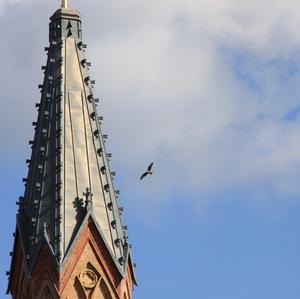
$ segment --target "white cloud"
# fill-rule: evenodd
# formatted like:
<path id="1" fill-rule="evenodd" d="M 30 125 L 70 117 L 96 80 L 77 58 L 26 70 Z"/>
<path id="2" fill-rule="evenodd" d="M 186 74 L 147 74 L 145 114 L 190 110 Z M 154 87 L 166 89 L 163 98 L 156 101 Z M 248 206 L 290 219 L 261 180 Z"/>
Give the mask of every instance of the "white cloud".
<path id="1" fill-rule="evenodd" d="M 0 14 L 4 12 L 2 11 L 7 8 L 9 7 L 7 6 L 11 6 L 11 8 L 15 5 L 21 3 L 29 2 L 31 0 L 0 0 Z"/>
<path id="2" fill-rule="evenodd" d="M 113 164 L 122 171 L 122 185 L 129 190 L 139 172 L 149 160 L 157 161 L 156 192 L 166 194 L 175 188 L 187 193 L 209 192 L 215 189 L 251 187 L 264 182 L 272 192 L 280 191 L 283 197 L 289 197 L 290 193 L 299 194 L 298 184 L 300 157 L 300 123 L 297 118 L 284 121 L 285 116 L 299 105 L 299 38 L 300 8 L 296 1 L 237 1 L 221 0 L 185 1 L 181 0 L 125 1 L 82 1 L 70 2 L 82 12 L 85 36 L 89 46 L 87 54 L 93 64 L 92 74 L 97 82 L 96 93 L 102 97 L 105 120 L 104 127 L 110 134 L 109 144 L 114 154 Z M 47 20 L 41 16 L 32 23 L 23 24 L 24 28 L 14 27 L 14 34 L 28 34 L 28 43 L 42 44 L 34 35 L 37 30 L 45 42 L 40 27 L 32 27 L 39 21 L 45 32 Z M 31 78 L 38 79 L 36 63 L 46 57 L 31 58 L 29 49 L 27 55 L 34 65 L 26 65 L 24 70 L 34 74 L 24 79 L 24 87 L 38 84 Z M 28 112 L 31 108 L 31 102 L 23 98 L 14 100 L 19 107 L 25 107 Z M 26 15 L 37 13 L 29 9 L 37 6 L 38 1 L 30 1 Z M 21 57 L 23 50 L 11 49 L 10 57 Z M 16 64 L 12 68 L 6 67 L 8 76 L 12 76 L 20 65 Z M 42 2 L 46 5 L 39 8 L 44 17 L 51 5 Z M 14 7 L 9 5 L 2 17 L 11 14 Z M 11 32 L 4 39 L 11 41 Z M 24 136 L 22 131 L 16 136 Z M 4 114 L 4 121 L 9 121 Z"/>

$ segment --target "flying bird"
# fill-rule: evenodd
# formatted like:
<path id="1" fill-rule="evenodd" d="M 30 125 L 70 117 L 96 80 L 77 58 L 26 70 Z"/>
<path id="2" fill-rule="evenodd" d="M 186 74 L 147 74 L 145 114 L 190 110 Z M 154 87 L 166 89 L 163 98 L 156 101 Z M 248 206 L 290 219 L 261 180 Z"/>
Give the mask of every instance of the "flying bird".
<path id="1" fill-rule="evenodd" d="M 154 163 L 152 162 L 148 167 L 146 172 L 143 174 L 142 175 L 140 178 L 140 180 L 141 180 L 146 177 L 146 176 L 151 175 L 154 173 L 151 171 Z"/>

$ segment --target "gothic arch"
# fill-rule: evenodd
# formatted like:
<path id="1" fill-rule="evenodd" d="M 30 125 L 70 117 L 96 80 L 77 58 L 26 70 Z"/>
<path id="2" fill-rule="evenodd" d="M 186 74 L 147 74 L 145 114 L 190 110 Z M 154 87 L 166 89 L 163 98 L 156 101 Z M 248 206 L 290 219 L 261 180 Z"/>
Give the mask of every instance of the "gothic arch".
<path id="1" fill-rule="evenodd" d="M 79 280 L 77 276 L 75 280 L 74 286 L 77 296 L 78 299 L 86 299 L 86 295 L 85 294 L 84 289 Z"/>
<path id="2" fill-rule="evenodd" d="M 101 299 L 103 298 L 104 299 L 112 299 L 112 297 L 108 288 L 106 284 L 103 279 L 102 279 L 100 283 L 100 289 L 102 297 Z"/>
<path id="3" fill-rule="evenodd" d="M 50 289 L 49 286 L 46 286 L 43 291 L 41 296 L 40 299 L 55 299 L 55 298 Z"/>

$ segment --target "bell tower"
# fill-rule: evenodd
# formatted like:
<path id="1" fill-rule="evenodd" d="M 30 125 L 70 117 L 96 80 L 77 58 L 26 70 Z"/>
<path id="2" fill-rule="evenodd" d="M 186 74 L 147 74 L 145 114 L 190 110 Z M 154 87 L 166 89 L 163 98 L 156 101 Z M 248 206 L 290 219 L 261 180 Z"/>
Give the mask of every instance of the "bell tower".
<path id="1" fill-rule="evenodd" d="M 123 209 L 118 206 L 118 192 L 114 187 L 113 181 L 114 173 L 110 171 L 109 162 L 111 155 L 107 153 L 105 147 L 106 135 L 102 135 L 101 126 L 102 117 L 98 116 L 97 107 L 99 100 L 94 97 L 93 90 L 94 81 L 89 76 L 90 65 L 85 56 L 86 46 L 82 40 L 82 26 L 79 12 L 69 7 L 67 0 L 62 0 L 61 7 L 50 17 L 49 34 L 49 46 L 45 48 L 47 55 L 47 63 L 42 68 L 44 75 L 43 84 L 39 85 L 41 100 L 36 105 L 38 112 L 37 122 L 33 122 L 35 133 L 33 140 L 29 142 L 32 149 L 31 158 L 26 161 L 29 168 L 27 177 L 23 179 L 25 186 L 24 194 L 17 203 L 19 207 L 17 216 L 15 238 L 9 280 L 8 291 L 14 299 L 54 299 L 58 298 L 69 299 L 131 299 L 133 287 L 136 283 L 126 228 L 122 223 L 121 216 Z"/>

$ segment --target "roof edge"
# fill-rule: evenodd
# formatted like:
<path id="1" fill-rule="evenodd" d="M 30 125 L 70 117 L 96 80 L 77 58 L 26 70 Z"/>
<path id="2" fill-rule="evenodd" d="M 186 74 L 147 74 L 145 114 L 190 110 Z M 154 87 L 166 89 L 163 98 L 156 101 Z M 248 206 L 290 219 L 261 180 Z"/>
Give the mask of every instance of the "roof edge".
<path id="1" fill-rule="evenodd" d="M 123 268 L 127 269 L 130 265 L 130 269 L 132 273 L 133 282 L 136 287 L 137 285 L 137 283 L 136 274 L 134 270 L 134 266 L 132 258 L 130 248 L 127 252 L 125 260 L 126 260 L 125 267 Z"/>
<path id="2" fill-rule="evenodd" d="M 25 257 L 25 249 L 23 241 L 23 237 L 22 231 L 19 220 L 19 215 L 17 214 L 16 218 L 16 222 L 15 235 L 13 245 L 13 253 L 10 265 L 10 275 L 11 275 L 14 263 L 15 257 L 17 238 L 19 235 L 19 238 L 24 257 Z M 9 276 L 8 284 L 6 294 L 9 294 L 11 285 L 11 276 Z M 28 265 L 25 259 L 25 269 L 28 275 L 29 272 L 28 269 Z"/>
<path id="3" fill-rule="evenodd" d="M 29 269 L 28 274 L 30 276 L 36 264 L 39 254 L 40 254 L 40 250 L 44 244 L 45 244 L 48 249 L 48 253 L 50 254 L 52 259 L 53 259 L 55 264 L 56 264 L 58 270 L 59 268 L 59 264 L 56 258 L 55 259 L 55 254 L 52 247 L 51 246 L 48 239 L 47 239 L 45 235 L 43 235 L 43 237 L 41 241 L 38 245 L 36 251 L 35 249 L 35 254 L 32 259 Z"/>
<path id="4" fill-rule="evenodd" d="M 124 271 L 118 263 L 118 262 L 112 252 L 109 245 L 106 240 L 100 226 L 97 221 L 95 217 L 92 209 L 88 209 L 87 213 L 77 231 L 70 245 L 69 246 L 67 251 L 59 268 L 63 268 L 72 250 L 76 245 L 78 239 L 83 229 L 85 224 L 88 223 L 89 218 L 91 218 L 101 238 L 104 243 L 106 248 L 109 253 L 110 256 L 118 271 L 124 279 L 126 275 Z"/>
<path id="5" fill-rule="evenodd" d="M 57 9 L 50 18 L 51 22 L 52 21 L 59 18 L 77 19 L 80 19 L 80 13 L 76 9 L 70 8 L 60 7 L 62 8 Z"/>

